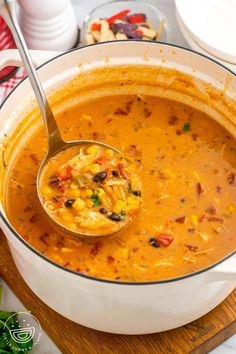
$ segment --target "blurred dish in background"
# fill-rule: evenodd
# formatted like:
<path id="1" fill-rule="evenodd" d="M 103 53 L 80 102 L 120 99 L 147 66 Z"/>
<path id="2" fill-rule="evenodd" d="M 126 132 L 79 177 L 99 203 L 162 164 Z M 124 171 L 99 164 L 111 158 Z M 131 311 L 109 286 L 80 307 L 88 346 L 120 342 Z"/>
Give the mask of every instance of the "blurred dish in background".
<path id="1" fill-rule="evenodd" d="M 0 50 L 11 49 L 16 48 L 14 40 L 10 31 L 4 20 L 0 16 Z M 0 83 L 5 81 L 7 80 L 14 75 L 17 69 L 17 68 L 13 66 L 9 66 L 1 70 L 0 71 Z"/>
<path id="2" fill-rule="evenodd" d="M 38 1 L 26 0 L 18 0 L 19 6 L 19 20 L 21 28 L 28 46 L 30 49 L 64 51 L 68 50 L 77 44 L 78 38 L 78 27 L 77 22 L 72 5 L 70 0 L 42 0 Z"/>
<path id="3" fill-rule="evenodd" d="M 81 32 L 81 45 L 92 44 L 98 42 L 103 42 L 115 40 L 137 39 L 152 40 L 166 42 L 170 42 L 170 30 L 168 22 L 165 16 L 155 7 L 145 2 L 139 1 L 139 2 L 130 0 L 126 1 L 113 1 L 100 5 L 90 12 L 90 14 L 85 17 Z"/>
<path id="4" fill-rule="evenodd" d="M 187 0 L 175 0 L 177 14 L 182 23 L 185 27 L 188 33 L 199 46 L 214 56 L 224 61 L 234 64 L 236 64 L 236 43 L 235 39 L 236 27 L 235 15 L 236 11 L 236 0 Z"/>
<path id="5" fill-rule="evenodd" d="M 224 65 L 233 71 L 236 72 L 236 65 L 231 64 L 220 59 L 209 53 L 200 47 L 194 40 L 191 36 L 178 14 L 179 13 L 176 13 L 176 17 L 178 22 L 179 27 L 185 39 L 191 48 L 196 51 L 213 59 Z"/>

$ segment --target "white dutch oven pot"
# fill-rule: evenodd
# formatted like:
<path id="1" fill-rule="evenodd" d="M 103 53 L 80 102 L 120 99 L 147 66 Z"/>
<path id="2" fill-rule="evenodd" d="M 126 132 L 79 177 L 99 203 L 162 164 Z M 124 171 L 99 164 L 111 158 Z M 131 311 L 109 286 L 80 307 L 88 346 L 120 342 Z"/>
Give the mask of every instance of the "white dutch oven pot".
<path id="1" fill-rule="evenodd" d="M 15 263 L 24 280 L 37 296 L 49 306 L 62 315 L 76 322 L 91 328 L 113 333 L 128 334 L 143 334 L 168 330 L 189 323 L 210 311 L 226 298 L 234 289 L 236 282 L 236 256 L 233 254 L 204 270 L 172 280 L 148 283 L 122 283 L 97 279 L 82 275 L 61 267 L 46 258 L 35 250 L 22 239 L 11 226 L 1 203 L 0 210 L 0 225 L 6 236 Z M 191 74 L 196 85 L 203 95 L 208 93 L 204 82 L 220 90 L 227 96 L 232 98 L 236 98 L 236 75 L 223 66 L 204 56 L 185 49 L 165 44 L 150 42 L 124 41 L 96 45 L 74 50 L 67 53 L 61 54 L 43 64 L 38 70 L 45 88 L 49 91 L 74 77 L 78 73 L 101 66 L 110 66 L 122 64 L 132 64 L 176 69 L 175 77 L 169 83 L 169 88 L 163 91 L 157 89 L 157 94 L 172 98 L 174 93 L 170 90 L 174 81 L 179 76 L 178 72 Z M 11 135 L 17 125 L 24 115 L 22 113 L 34 96 L 27 78 L 14 90 L 2 104 L 0 112 L 0 133 L 2 142 L 4 133 Z M 217 109 L 213 99 L 209 94 L 208 104 L 202 103 L 200 98 L 189 99 L 187 103 L 206 111 L 220 121 L 220 116 L 216 112 L 223 111 L 227 117 L 227 128 L 235 134 L 234 114 L 217 103 Z M 0 66 L 11 64 L 19 65 L 19 58 L 16 51 L 0 52 Z M 183 94 L 175 92 L 175 99 L 186 103 L 187 91 Z M 33 53 L 35 63 L 45 59 L 45 53 Z M 189 86 L 182 82 L 183 90 Z M 56 54 L 49 53 L 49 57 Z M 160 79 L 157 74 L 156 81 Z"/>

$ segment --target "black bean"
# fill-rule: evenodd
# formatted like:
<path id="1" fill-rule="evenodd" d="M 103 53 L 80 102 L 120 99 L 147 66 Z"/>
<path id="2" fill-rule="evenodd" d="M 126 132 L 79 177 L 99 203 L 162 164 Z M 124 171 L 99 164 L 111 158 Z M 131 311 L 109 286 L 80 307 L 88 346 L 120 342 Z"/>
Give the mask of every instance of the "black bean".
<path id="1" fill-rule="evenodd" d="M 93 177 L 94 182 L 98 182 L 96 183 L 102 182 L 106 179 L 107 175 L 108 174 L 104 171 L 102 171 L 98 173 L 94 176 L 94 179 Z"/>
<path id="2" fill-rule="evenodd" d="M 113 176 L 115 177 L 119 177 L 119 172 L 117 170 L 113 170 L 112 173 Z"/>
<path id="3" fill-rule="evenodd" d="M 121 217 L 117 214 L 112 212 L 112 213 L 109 214 L 108 217 L 110 219 L 113 221 L 114 221 L 118 222 L 121 221 Z"/>
<path id="4" fill-rule="evenodd" d="M 108 212 L 106 208 L 100 208 L 99 211 L 101 214 L 107 214 L 107 212 Z"/>
<path id="5" fill-rule="evenodd" d="M 188 228 L 188 232 L 190 233 L 194 233 L 195 232 L 195 228 Z"/>
<path id="6" fill-rule="evenodd" d="M 136 196 L 141 197 L 141 191 L 132 191 L 132 194 Z"/>
<path id="7" fill-rule="evenodd" d="M 155 238 L 151 238 L 149 241 L 150 245 L 156 248 L 159 248 L 160 246 L 160 245 L 157 239 Z"/>
<path id="8" fill-rule="evenodd" d="M 66 208 L 71 208 L 75 201 L 75 199 L 68 199 L 64 204 Z"/>

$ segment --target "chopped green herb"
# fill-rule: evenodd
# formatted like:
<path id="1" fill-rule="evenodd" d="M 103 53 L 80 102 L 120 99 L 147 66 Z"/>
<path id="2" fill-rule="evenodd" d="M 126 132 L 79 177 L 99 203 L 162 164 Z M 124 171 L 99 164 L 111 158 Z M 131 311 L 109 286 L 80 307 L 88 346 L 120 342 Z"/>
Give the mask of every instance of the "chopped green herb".
<path id="1" fill-rule="evenodd" d="M 126 213 L 122 210 L 119 215 L 120 219 L 120 220 L 124 220 L 126 215 Z"/>
<path id="2" fill-rule="evenodd" d="M 101 205 L 101 202 L 99 196 L 96 194 L 97 195 L 93 194 L 90 198 L 93 202 L 93 207 L 97 207 Z"/>
<path id="3" fill-rule="evenodd" d="M 191 131 L 191 126 L 190 122 L 185 122 L 182 128 L 183 133 L 184 132 L 188 132 Z"/>

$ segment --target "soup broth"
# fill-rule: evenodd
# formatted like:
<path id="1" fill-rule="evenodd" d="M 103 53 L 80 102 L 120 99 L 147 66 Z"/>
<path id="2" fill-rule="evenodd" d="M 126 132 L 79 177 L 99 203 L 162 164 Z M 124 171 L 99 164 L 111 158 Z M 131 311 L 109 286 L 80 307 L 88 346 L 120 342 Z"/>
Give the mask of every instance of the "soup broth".
<path id="1" fill-rule="evenodd" d="M 11 223 L 18 233 L 37 250 L 53 261 L 77 272 L 100 278 L 122 281 L 138 282 L 163 280 L 194 272 L 208 266 L 224 257 L 235 249 L 236 241 L 235 237 L 236 227 L 236 143 L 233 137 L 220 125 L 204 114 L 192 108 L 176 102 L 151 96 L 122 95 L 96 99 L 64 112 L 56 117 L 64 140 L 83 139 L 91 139 L 105 142 L 119 149 L 136 161 L 139 175 L 142 183 L 142 191 L 143 205 L 134 223 L 120 233 L 111 237 L 88 240 L 77 239 L 61 234 L 54 229 L 41 208 L 36 191 L 36 177 L 40 163 L 46 153 L 47 145 L 44 131 L 40 130 L 28 141 L 19 153 L 12 168 L 6 193 L 7 207 L 7 215 Z"/>

